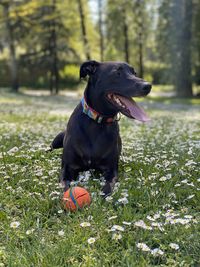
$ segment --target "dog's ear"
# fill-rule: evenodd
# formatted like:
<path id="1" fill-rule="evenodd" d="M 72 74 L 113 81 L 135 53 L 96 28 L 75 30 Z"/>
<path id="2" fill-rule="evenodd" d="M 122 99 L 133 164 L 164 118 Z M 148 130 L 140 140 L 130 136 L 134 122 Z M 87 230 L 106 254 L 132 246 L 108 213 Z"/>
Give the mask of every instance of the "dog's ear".
<path id="1" fill-rule="evenodd" d="M 91 61 L 87 61 L 82 64 L 80 68 L 80 79 L 83 78 L 84 78 L 88 75 L 89 76 L 95 73 L 97 68 L 98 67 L 100 63 L 96 61 L 92 60 Z"/>

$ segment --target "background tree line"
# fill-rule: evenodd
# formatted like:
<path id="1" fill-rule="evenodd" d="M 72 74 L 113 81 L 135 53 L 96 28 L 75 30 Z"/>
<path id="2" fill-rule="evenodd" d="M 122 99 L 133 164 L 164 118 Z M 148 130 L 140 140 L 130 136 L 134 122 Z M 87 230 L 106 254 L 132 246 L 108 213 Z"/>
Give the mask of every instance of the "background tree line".
<path id="1" fill-rule="evenodd" d="M 0 0 L 0 87 L 6 87 L 11 86 L 14 91 L 18 91 L 19 86 L 34 88 L 48 88 L 52 93 L 58 93 L 59 89 L 74 86 L 78 81 L 78 67 L 81 62 L 89 59 L 104 60 L 121 60 L 132 64 L 136 69 L 139 76 L 151 81 L 155 84 L 173 84 L 178 96 L 192 96 L 192 84 L 200 84 L 200 0 L 80 0 Z"/>

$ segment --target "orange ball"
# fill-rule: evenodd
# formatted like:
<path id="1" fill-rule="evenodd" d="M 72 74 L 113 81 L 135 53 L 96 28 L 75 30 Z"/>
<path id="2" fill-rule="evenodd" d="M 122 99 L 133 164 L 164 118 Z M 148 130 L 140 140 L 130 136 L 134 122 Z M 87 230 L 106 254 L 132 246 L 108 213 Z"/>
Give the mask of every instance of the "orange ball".
<path id="1" fill-rule="evenodd" d="M 63 200 L 64 207 L 66 210 L 73 211 L 84 208 L 85 206 L 89 206 L 91 203 L 91 197 L 88 191 L 85 189 L 81 187 L 76 186 L 69 189 L 64 193 Z"/>

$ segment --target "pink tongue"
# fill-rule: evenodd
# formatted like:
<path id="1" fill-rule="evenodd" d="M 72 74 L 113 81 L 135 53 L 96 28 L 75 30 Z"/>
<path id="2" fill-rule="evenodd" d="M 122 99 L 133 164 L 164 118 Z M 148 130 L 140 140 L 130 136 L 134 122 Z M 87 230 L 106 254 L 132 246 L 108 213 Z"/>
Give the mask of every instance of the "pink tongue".
<path id="1" fill-rule="evenodd" d="M 150 121 L 150 119 L 145 113 L 141 107 L 139 107 L 133 99 L 124 97 L 118 95 L 118 99 L 119 97 L 122 103 L 123 102 L 125 104 L 129 111 L 131 116 L 135 119 L 140 121 L 145 122 Z"/>

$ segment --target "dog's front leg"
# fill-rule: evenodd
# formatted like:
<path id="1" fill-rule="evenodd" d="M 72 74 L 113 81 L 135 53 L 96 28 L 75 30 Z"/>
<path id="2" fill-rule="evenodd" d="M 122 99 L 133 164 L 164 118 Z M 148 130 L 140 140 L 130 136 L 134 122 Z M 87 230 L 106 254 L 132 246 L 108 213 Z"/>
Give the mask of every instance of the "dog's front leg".
<path id="1" fill-rule="evenodd" d="M 68 166 L 69 165 L 64 164 L 62 167 L 60 178 L 60 182 L 62 185 L 64 189 L 64 191 L 68 190 L 72 181 L 77 179 L 78 175 L 78 171 L 73 169 Z"/>
<path id="2" fill-rule="evenodd" d="M 116 174 L 118 174 L 116 169 L 112 169 L 114 170 L 109 170 L 104 173 L 104 175 L 106 182 L 102 189 L 103 193 L 104 193 L 104 197 L 105 197 L 111 194 L 114 188 L 115 184 L 118 180 L 118 175 Z"/>

